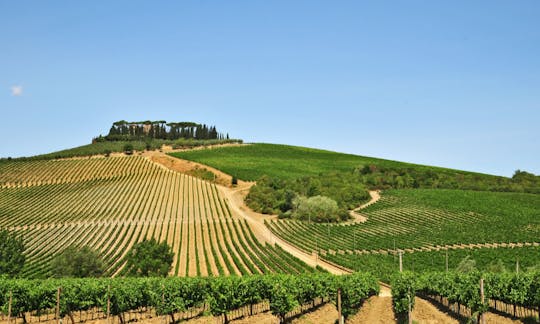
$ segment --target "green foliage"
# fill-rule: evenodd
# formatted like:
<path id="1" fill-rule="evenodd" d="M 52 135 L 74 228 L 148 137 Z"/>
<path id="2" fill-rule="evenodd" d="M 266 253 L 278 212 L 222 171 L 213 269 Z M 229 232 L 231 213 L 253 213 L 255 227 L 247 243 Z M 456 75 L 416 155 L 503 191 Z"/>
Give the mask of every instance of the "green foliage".
<path id="1" fill-rule="evenodd" d="M 334 212 L 334 219 L 344 219 L 348 218 L 348 209 L 354 209 L 369 198 L 369 194 L 365 188 L 360 182 L 358 176 L 351 173 L 339 173 L 334 172 L 326 174 L 322 174 L 315 176 L 307 176 L 292 180 L 280 180 L 276 178 L 262 177 L 251 189 L 246 199 L 246 203 L 253 209 L 260 212 L 270 214 L 281 214 L 282 217 L 290 217 L 292 213 L 294 198 L 298 196 L 313 197 L 319 195 L 329 197 L 338 203 L 339 210 Z"/>
<path id="2" fill-rule="evenodd" d="M 319 222 L 337 222 L 339 220 L 339 208 L 336 201 L 324 196 L 319 196 L 309 197 L 297 196 L 293 201 L 292 217 L 299 220 Z"/>
<path id="3" fill-rule="evenodd" d="M 187 278 L 139 278 L 89 279 L 17 280 L 0 279 L 0 311 L 7 313 L 10 292 L 13 296 L 12 313 L 21 316 L 25 313 L 54 308 L 57 289 L 61 288 L 60 308 L 62 317 L 74 312 L 97 308 L 107 311 L 107 300 L 110 300 L 110 311 L 112 315 L 119 316 L 121 322 L 125 322 L 122 314 L 145 307 L 153 307 L 158 315 L 169 314 L 174 322 L 173 314 L 195 308 L 207 303 L 212 314 L 223 315 L 241 307 L 255 304 L 269 299 L 271 311 L 283 321 L 288 313 L 300 305 L 311 304 L 318 298 L 335 298 L 337 287 L 341 288 L 343 292 L 342 296 L 344 313 L 349 314 L 369 296 L 378 293 L 378 284 L 375 278 L 368 274 L 356 274 L 338 277 L 328 274 L 312 274 L 298 276 L 282 275 L 233 277 Z"/>
<path id="4" fill-rule="evenodd" d="M 410 307 L 411 311 L 414 307 L 414 304 L 416 291 L 418 287 L 417 277 L 414 273 L 410 272 L 397 273 L 397 274 L 393 276 L 391 283 L 392 289 L 392 294 L 393 304 L 395 312 L 398 316 L 402 316 L 407 313 Z"/>
<path id="5" fill-rule="evenodd" d="M 157 314 L 165 315 L 167 314 L 173 316 L 174 313 L 183 312 L 188 310 L 191 308 L 200 306 L 204 302 L 206 297 L 209 292 L 209 284 L 207 281 L 200 278 L 186 278 L 172 277 L 174 278 L 158 279 L 152 280 L 151 284 L 153 305 L 156 309 Z"/>
<path id="6" fill-rule="evenodd" d="M 126 143 L 123 148 L 124 153 L 128 154 L 132 154 L 134 148 L 133 144 L 129 143 Z"/>
<path id="7" fill-rule="evenodd" d="M 309 253 L 317 249 L 338 251 L 367 250 L 379 250 L 410 249 L 433 245 L 452 245 L 484 243 L 537 242 L 540 235 L 540 225 L 538 217 L 540 210 L 540 195 L 517 193 L 503 193 L 451 190 L 418 189 L 414 190 L 391 190 L 383 192 L 381 200 L 361 211 L 369 219 L 364 223 L 346 225 L 320 224 L 289 221 L 267 222 L 274 233 Z M 540 258 L 536 255 L 529 255 L 524 259 Z M 412 264 L 409 269 L 416 270 L 416 264 Z"/>
<path id="8" fill-rule="evenodd" d="M 240 277 L 233 276 L 231 277 L 224 277 L 219 280 L 214 280 L 210 282 L 210 287 L 208 297 L 209 306 L 213 315 L 225 315 L 225 322 L 227 322 L 226 314 L 231 310 L 236 309 L 247 304 L 247 302 L 250 290 L 247 282 L 241 279 Z"/>
<path id="9" fill-rule="evenodd" d="M 215 174 L 205 168 L 200 168 L 196 167 L 196 168 L 187 172 L 186 173 L 186 174 L 199 178 L 203 180 L 210 181 L 214 181 L 215 179 Z"/>
<path id="10" fill-rule="evenodd" d="M 458 265 L 456 268 L 456 270 L 457 272 L 466 273 L 472 272 L 477 270 L 476 265 L 476 261 L 471 258 L 470 256 L 466 256 Z"/>
<path id="11" fill-rule="evenodd" d="M 284 322 L 285 318 L 285 315 L 299 305 L 298 301 L 295 297 L 295 288 L 296 288 L 294 280 L 292 276 L 280 276 L 273 280 L 270 291 L 270 309 L 272 313 L 280 318 L 280 322 Z"/>
<path id="12" fill-rule="evenodd" d="M 0 276 L 14 277 L 18 275 L 22 269 L 24 265 L 26 259 L 23 253 L 25 249 L 24 242 L 22 238 L 5 230 L 0 230 Z"/>
<path id="13" fill-rule="evenodd" d="M 372 275 L 368 273 L 354 273 L 354 274 L 337 278 L 337 285 L 342 289 L 342 313 L 345 318 L 347 318 L 351 315 L 355 314 L 360 308 L 363 302 L 372 295 L 378 294 L 380 288 L 376 278 Z"/>
<path id="14" fill-rule="evenodd" d="M 172 267 L 172 265 L 174 254 L 171 247 L 165 242 L 159 243 L 153 238 L 150 240 L 146 240 L 136 244 L 133 246 L 127 256 L 127 262 L 126 266 L 129 270 L 129 275 L 147 277 L 151 276 L 166 277 Z"/>
<path id="15" fill-rule="evenodd" d="M 479 272 L 462 273 L 452 272 L 446 272 L 444 273 L 428 273 L 418 277 L 418 290 L 421 294 L 428 295 L 436 295 L 446 297 L 450 303 L 457 303 L 468 307 L 472 312 L 476 316 L 487 310 L 488 306 L 487 301 L 489 297 L 499 297 L 487 293 L 485 303 L 482 303 L 480 297 L 480 279 L 483 275 Z M 518 289 L 524 289 L 527 287 L 521 287 Z"/>
<path id="16" fill-rule="evenodd" d="M 13 159 L 0 159 L 0 164 L 5 163 L 9 163 L 17 161 L 42 160 L 47 160 L 65 158 L 80 157 L 98 155 L 106 155 L 115 152 L 124 153 L 124 146 L 129 143 L 133 145 L 133 150 L 138 151 L 142 151 L 148 148 L 149 143 L 151 146 L 151 150 L 155 150 L 159 149 L 164 145 L 169 145 L 173 147 L 173 149 L 185 149 L 203 146 L 226 144 L 233 143 L 241 143 L 241 140 L 232 139 L 228 140 L 224 139 L 220 140 L 205 140 L 189 139 L 167 140 L 156 139 L 149 141 L 110 141 L 94 142 L 94 143 L 73 148 L 36 156 L 28 157 L 24 157 Z"/>
<path id="17" fill-rule="evenodd" d="M 53 276 L 58 278 L 67 277 L 79 278 L 92 277 L 98 277 L 102 275 L 104 271 L 104 265 L 98 253 L 89 247 L 85 247 L 79 248 L 75 246 L 70 246 L 52 259 L 51 266 L 53 272 Z"/>
<path id="18" fill-rule="evenodd" d="M 516 258 L 520 260 L 520 271 L 525 272 L 529 272 L 540 271 L 540 247 L 500 248 L 466 249 L 461 249 L 444 251 L 416 252 L 403 254 L 403 266 L 404 270 L 413 271 L 418 273 L 446 271 L 446 253 L 448 253 L 449 269 L 454 272 L 461 261 L 468 256 L 476 261 L 476 267 L 479 271 L 501 273 L 505 270 L 514 271 L 516 262 Z M 393 275 L 399 271 L 399 261 L 398 257 L 390 254 L 386 255 L 382 254 L 361 255 L 345 254 L 339 254 L 333 255 L 327 254 L 324 258 L 351 269 L 362 272 L 368 271 L 374 274 L 379 280 L 389 283 Z"/>
<path id="19" fill-rule="evenodd" d="M 228 147 L 206 150 L 174 153 L 175 156 L 209 165 L 219 169 L 229 174 L 234 174 L 243 180 L 255 181 L 266 175 L 272 178 L 281 179 L 297 179 L 307 176 L 316 176 L 332 172 L 345 173 L 355 172 L 362 179 L 361 183 L 370 188 L 384 189 L 395 188 L 436 188 L 526 192 L 540 193 L 540 176 L 524 174 L 520 171 L 512 178 L 412 164 L 314 149 L 282 145 L 268 144 L 254 144 L 240 147 Z"/>

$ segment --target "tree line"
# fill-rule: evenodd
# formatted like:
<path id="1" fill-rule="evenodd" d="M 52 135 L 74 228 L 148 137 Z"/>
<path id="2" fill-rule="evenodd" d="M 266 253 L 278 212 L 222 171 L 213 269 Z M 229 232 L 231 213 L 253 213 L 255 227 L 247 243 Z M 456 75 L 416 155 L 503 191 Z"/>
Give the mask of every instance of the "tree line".
<path id="1" fill-rule="evenodd" d="M 213 126 L 191 122 L 166 122 L 165 120 L 153 121 L 146 121 L 130 122 L 122 120 L 113 123 L 109 131 L 108 135 L 95 138 L 93 142 L 108 141 L 118 141 L 135 140 L 158 139 L 169 140 L 186 139 L 209 140 L 215 139 L 222 140 L 229 139 L 229 135 L 218 132 L 216 126 Z"/>

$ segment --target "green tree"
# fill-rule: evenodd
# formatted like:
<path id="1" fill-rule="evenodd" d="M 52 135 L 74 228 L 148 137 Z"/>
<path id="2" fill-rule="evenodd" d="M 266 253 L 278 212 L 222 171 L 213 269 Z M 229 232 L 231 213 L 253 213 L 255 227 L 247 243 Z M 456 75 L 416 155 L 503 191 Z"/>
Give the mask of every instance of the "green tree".
<path id="1" fill-rule="evenodd" d="M 293 199 L 293 217 L 302 220 L 307 220 L 317 222 L 334 222 L 338 220 L 339 216 L 339 208 L 336 201 L 330 198 L 323 196 L 316 196 L 308 198 L 301 196 L 299 196 Z"/>
<path id="2" fill-rule="evenodd" d="M 174 254 L 171 247 L 165 242 L 159 243 L 153 238 L 150 240 L 143 241 L 134 245 L 129 252 L 127 258 L 127 267 L 130 275 L 144 277 L 166 277 L 172 267 L 172 265 Z"/>
<path id="3" fill-rule="evenodd" d="M 23 253 L 25 248 L 24 245 L 23 238 L 13 233 L 11 233 L 6 230 L 0 230 L 0 275 L 6 275 L 9 277 L 14 277 L 18 275 L 22 269 L 24 265 L 25 261 L 25 257 Z"/>
<path id="4" fill-rule="evenodd" d="M 70 246 L 53 258 L 51 262 L 51 266 L 54 276 L 58 278 L 67 277 L 81 278 L 88 277 L 98 277 L 102 275 L 104 271 L 104 264 L 96 251 L 87 246 L 80 248 L 74 246 Z"/>

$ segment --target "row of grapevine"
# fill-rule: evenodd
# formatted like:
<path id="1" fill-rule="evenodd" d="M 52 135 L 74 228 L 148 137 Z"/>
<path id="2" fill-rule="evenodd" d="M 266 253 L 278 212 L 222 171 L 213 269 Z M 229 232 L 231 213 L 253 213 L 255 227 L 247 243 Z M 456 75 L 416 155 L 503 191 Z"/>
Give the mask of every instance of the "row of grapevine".
<path id="1" fill-rule="evenodd" d="M 513 306 L 514 313 L 509 315 L 515 316 L 517 306 L 527 309 L 527 315 L 540 316 L 540 272 L 524 273 L 519 274 L 509 273 L 486 273 L 474 272 L 470 273 L 440 272 L 417 274 L 410 272 L 405 272 L 395 275 L 392 281 L 392 292 L 396 313 L 403 313 L 414 306 L 414 296 L 418 295 L 436 300 L 453 306 L 458 314 L 477 318 L 498 301 Z M 468 309 L 463 315 L 462 308 Z"/>
<path id="2" fill-rule="evenodd" d="M 502 244 L 538 243 L 537 213 L 540 206 L 540 199 L 535 195 L 523 195 L 507 193 L 483 193 L 446 190 L 395 190 L 383 193 L 381 200 L 360 211 L 368 219 L 366 223 L 346 224 L 321 224 L 296 221 L 279 221 L 267 222 L 267 226 L 277 235 L 309 253 L 313 251 L 355 251 L 359 253 L 386 252 L 398 249 L 412 251 L 439 249 L 443 247 L 474 247 L 478 243 L 488 246 L 492 243 Z M 453 201 L 445 196 L 456 197 L 464 206 L 454 206 Z M 511 207 L 500 206 L 499 199 Z M 434 201 L 425 203 L 424 195 Z M 489 208 L 495 203 L 498 208 Z"/>
<path id="3" fill-rule="evenodd" d="M 415 272 L 433 272 L 457 269 L 461 262 L 467 258 L 475 263 L 474 267 L 481 271 L 515 271 L 517 267 L 519 271 L 526 271 L 540 265 L 540 246 L 507 247 L 462 249 L 402 253 L 402 266 L 403 270 Z M 369 271 L 385 282 L 389 282 L 393 274 L 399 271 L 399 256 L 391 253 L 367 254 L 338 253 L 334 254 L 328 253 L 320 257 L 356 271 Z"/>
<path id="4" fill-rule="evenodd" d="M 5 187 L 26 187 L 40 185 L 51 184 L 70 183 L 90 180 L 95 179 L 106 179 L 131 174 L 138 171 L 143 172 L 142 164 L 150 168 L 150 162 L 141 157 L 112 157 L 105 159 L 101 158 L 61 160 L 33 161 L 15 161 L 7 163 L 0 163 L 0 188 Z"/>
<path id="5" fill-rule="evenodd" d="M 72 317 L 74 312 L 98 309 L 111 316 L 118 316 L 121 322 L 125 320 L 124 313 L 132 310 L 152 308 L 157 315 L 169 315 L 174 323 L 176 314 L 192 309 L 207 309 L 212 315 L 223 316 L 227 322 L 227 314 L 234 310 L 245 306 L 258 304 L 267 301 L 273 314 L 284 320 L 289 312 L 300 306 L 313 303 L 318 299 L 335 300 L 338 288 L 342 290 L 342 309 L 345 317 L 357 311 L 363 301 L 370 296 L 378 293 L 379 286 L 377 280 L 369 274 L 356 274 L 337 277 L 329 274 L 315 274 L 298 276 L 288 275 L 275 275 L 234 277 L 195 278 L 135 278 L 89 279 L 35 280 L 12 280 L 0 279 L 0 309 L 4 316 L 25 318 L 33 313 L 46 313 L 58 308 L 60 317 Z"/>
<path id="6" fill-rule="evenodd" d="M 88 246 L 99 252 L 107 268 L 106 275 L 113 276 L 124 275 L 125 258 L 129 250 L 135 243 L 152 238 L 169 243 L 175 253 L 171 275 L 192 276 L 242 275 L 266 273 L 299 273 L 313 270 L 276 246 L 263 245 L 252 235 L 250 226 L 229 210 L 228 204 L 214 185 L 196 178 L 168 170 L 142 157 L 135 157 L 99 158 L 64 161 L 35 161 L 23 162 L 35 167 L 36 177 L 56 179 L 54 183 L 32 186 L 0 188 L 0 228 L 6 228 L 23 236 L 25 240 L 27 262 L 22 275 L 29 278 L 40 278 L 51 276 L 50 262 L 52 257 L 70 246 Z M 110 167 L 111 177 L 99 177 L 93 167 Z M 9 163 L 3 163 L 2 168 L 10 170 Z M 41 170 L 40 163 L 47 172 Z M 62 166 L 55 167 L 55 162 Z"/>

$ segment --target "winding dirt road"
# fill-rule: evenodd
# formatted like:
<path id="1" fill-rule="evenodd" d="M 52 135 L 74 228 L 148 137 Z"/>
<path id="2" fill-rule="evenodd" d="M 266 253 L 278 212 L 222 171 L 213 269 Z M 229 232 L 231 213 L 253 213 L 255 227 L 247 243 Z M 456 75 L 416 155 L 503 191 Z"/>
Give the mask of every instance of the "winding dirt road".
<path id="1" fill-rule="evenodd" d="M 309 265 L 313 267 L 319 266 L 331 273 L 339 275 L 351 273 L 351 270 L 335 265 L 321 259 L 316 255 L 311 255 L 305 252 L 276 236 L 264 225 L 264 220 L 275 218 L 275 216 L 267 216 L 254 212 L 245 205 L 244 200 L 245 192 L 254 184 L 248 183 L 240 187 L 233 189 L 219 185 L 218 188 L 227 201 L 233 213 L 243 218 L 247 221 L 256 237 L 262 242 L 266 242 L 273 245 L 277 244 L 287 252 Z"/>
<path id="2" fill-rule="evenodd" d="M 363 223 L 367 221 L 367 217 L 358 212 L 358 211 L 367 207 L 375 203 L 380 200 L 381 196 L 380 195 L 380 191 L 376 190 L 371 190 L 373 191 L 369 191 L 369 193 L 371 197 L 370 201 L 349 212 L 350 216 L 354 219 L 347 223 Z"/>

